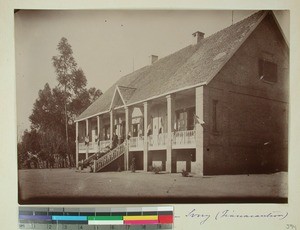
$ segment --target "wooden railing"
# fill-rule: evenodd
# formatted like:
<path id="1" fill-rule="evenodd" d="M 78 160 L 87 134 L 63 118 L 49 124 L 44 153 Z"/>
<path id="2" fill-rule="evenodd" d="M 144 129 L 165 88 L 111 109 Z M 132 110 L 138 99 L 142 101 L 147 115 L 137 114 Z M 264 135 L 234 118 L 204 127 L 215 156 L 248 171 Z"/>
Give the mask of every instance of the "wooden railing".
<path id="1" fill-rule="evenodd" d="M 105 141 L 100 141 L 100 151 L 104 149 L 109 148 L 111 145 L 111 140 L 103 140 Z"/>
<path id="2" fill-rule="evenodd" d="M 196 134 L 195 130 L 188 130 L 184 131 L 178 131 L 174 133 L 173 132 L 172 142 L 172 146 L 180 146 L 184 147 L 185 146 L 191 146 L 195 145 L 195 134 Z"/>
<path id="3" fill-rule="evenodd" d="M 102 150 L 104 150 L 110 147 L 111 143 L 111 141 L 110 140 L 106 140 L 104 141 L 100 141 L 100 150 L 99 147 L 98 142 L 89 142 L 88 147 L 88 152 L 90 153 L 94 153 L 98 152 Z M 79 153 L 85 153 L 87 150 L 87 145 L 84 143 L 79 143 Z"/>
<path id="4" fill-rule="evenodd" d="M 95 153 L 89 157 L 81 162 L 79 162 L 79 166 L 81 166 L 83 168 L 87 167 L 93 160 L 97 158 L 97 154 L 99 153 Z"/>
<path id="5" fill-rule="evenodd" d="M 144 139 L 143 137 L 131 137 L 129 140 L 129 148 L 136 149 L 143 149 L 143 145 Z"/>
<path id="6" fill-rule="evenodd" d="M 112 150 L 97 160 L 94 161 L 94 172 L 98 172 L 99 171 L 121 156 L 125 153 L 126 149 L 126 145 L 125 142 L 123 143 Z"/>
<path id="7" fill-rule="evenodd" d="M 154 147 L 152 148 L 159 147 L 157 148 L 161 147 L 165 147 L 167 142 L 167 133 L 160 133 L 162 134 L 154 135 L 150 135 L 148 138 L 149 142 L 149 146 L 150 148 Z"/>
<path id="8" fill-rule="evenodd" d="M 97 142 L 89 142 L 88 145 L 88 151 L 89 153 L 98 151 L 98 149 Z M 82 153 L 86 152 L 87 148 L 87 145 L 84 143 L 79 143 L 79 152 Z"/>

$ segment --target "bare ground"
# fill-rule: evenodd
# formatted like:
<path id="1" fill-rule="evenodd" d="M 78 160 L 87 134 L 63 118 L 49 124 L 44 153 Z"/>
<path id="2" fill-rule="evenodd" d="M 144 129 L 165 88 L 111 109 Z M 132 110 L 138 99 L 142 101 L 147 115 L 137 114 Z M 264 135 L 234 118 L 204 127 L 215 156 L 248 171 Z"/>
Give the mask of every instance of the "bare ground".
<path id="1" fill-rule="evenodd" d="M 35 169 L 31 170 L 19 170 L 19 199 L 21 203 L 26 201 L 35 203 L 34 198 L 43 198 L 36 203 L 42 203 L 49 198 L 53 203 L 53 198 L 72 198 L 74 203 L 83 203 L 79 200 L 92 197 L 101 204 L 104 198 L 112 199 L 121 197 L 134 198 L 150 198 L 154 199 L 157 197 L 183 199 L 190 197 L 197 198 L 230 198 L 245 198 L 249 199 L 254 198 L 287 198 L 288 194 L 287 186 L 287 172 L 282 172 L 271 174 L 247 175 L 228 175 L 204 177 L 183 177 L 180 173 L 172 174 L 156 174 L 149 172 L 116 172 L 86 173 L 78 172 L 74 169 Z"/>

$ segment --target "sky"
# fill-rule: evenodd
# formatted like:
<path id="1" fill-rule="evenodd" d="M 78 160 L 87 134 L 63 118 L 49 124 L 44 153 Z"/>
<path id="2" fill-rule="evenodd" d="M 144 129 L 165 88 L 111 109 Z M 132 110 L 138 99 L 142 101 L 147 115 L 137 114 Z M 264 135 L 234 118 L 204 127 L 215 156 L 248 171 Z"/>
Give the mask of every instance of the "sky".
<path id="1" fill-rule="evenodd" d="M 18 139 L 24 130 L 30 128 L 30 122 L 28 118 L 32 112 L 33 105 L 38 96 L 38 92 L 48 82 L 52 88 L 57 84 L 56 77 L 51 58 L 58 54 L 57 45 L 62 37 L 66 37 L 72 48 L 74 57 L 79 67 L 83 69 L 88 81 L 88 87 L 96 87 L 104 92 L 121 77 L 133 71 L 150 64 L 150 55 L 157 55 L 161 58 L 177 51 L 197 41 L 191 34 L 197 31 L 204 32 L 206 37 L 238 21 L 253 14 L 255 11 L 227 11 L 190 10 L 186 11 L 167 11 L 117 10 L 22 10 L 15 13 L 15 46 L 16 68 L 17 114 Z M 289 15 L 287 11 L 276 11 L 275 14 L 289 42 Z"/>

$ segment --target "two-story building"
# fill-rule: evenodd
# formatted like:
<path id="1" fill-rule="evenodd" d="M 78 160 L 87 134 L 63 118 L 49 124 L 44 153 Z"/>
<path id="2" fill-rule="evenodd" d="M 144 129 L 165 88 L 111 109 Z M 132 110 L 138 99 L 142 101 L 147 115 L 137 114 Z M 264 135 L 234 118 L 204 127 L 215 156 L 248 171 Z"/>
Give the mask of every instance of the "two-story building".
<path id="1" fill-rule="evenodd" d="M 272 11 L 260 11 L 247 18 L 206 38 L 202 32 L 194 32 L 197 42 L 161 59 L 153 55 L 151 64 L 122 77 L 76 119 L 76 164 L 99 151 L 108 151 L 105 155 L 94 162 L 96 171 L 100 171 L 107 167 L 117 170 L 117 166 L 128 171 L 134 158 L 136 169 L 147 171 L 152 166 L 159 166 L 166 172 L 179 172 L 183 169 L 200 175 L 273 172 L 287 169 L 289 69 L 289 48 L 275 16 Z M 118 136 L 120 144 L 117 151 L 109 151 L 107 146 L 111 146 L 114 133 Z"/>

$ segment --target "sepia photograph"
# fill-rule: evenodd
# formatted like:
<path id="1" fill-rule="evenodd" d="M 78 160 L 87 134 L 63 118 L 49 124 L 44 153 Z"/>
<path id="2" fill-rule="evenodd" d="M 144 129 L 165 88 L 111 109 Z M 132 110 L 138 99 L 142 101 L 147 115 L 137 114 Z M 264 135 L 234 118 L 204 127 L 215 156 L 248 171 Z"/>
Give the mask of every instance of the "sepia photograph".
<path id="1" fill-rule="evenodd" d="M 288 203 L 288 195 L 289 69 L 290 12 L 286 10 L 14 10 L 17 131 L 18 186 L 18 204 L 80 204 L 227 203 Z"/>

